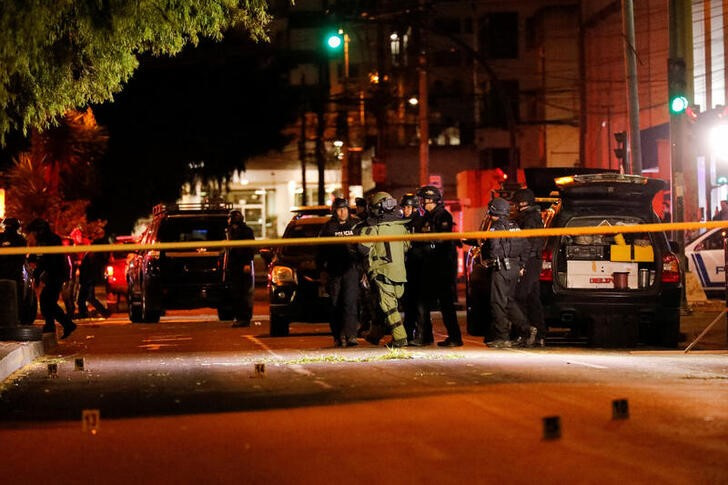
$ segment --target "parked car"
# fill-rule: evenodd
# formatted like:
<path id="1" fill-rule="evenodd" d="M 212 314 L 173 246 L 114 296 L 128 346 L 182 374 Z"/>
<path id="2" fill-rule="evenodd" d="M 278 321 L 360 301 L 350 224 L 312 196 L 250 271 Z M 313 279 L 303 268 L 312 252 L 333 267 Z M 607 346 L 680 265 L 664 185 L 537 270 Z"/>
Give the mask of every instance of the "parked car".
<path id="1" fill-rule="evenodd" d="M 723 228 L 717 228 L 701 233 L 685 246 L 685 253 L 689 268 L 698 278 L 704 291 L 710 296 L 725 296 L 725 257 L 723 243 Z"/>
<path id="2" fill-rule="evenodd" d="M 37 316 L 38 310 L 38 301 L 34 286 L 34 280 L 31 269 L 27 261 L 23 264 L 22 281 L 22 286 L 16 290 L 20 293 L 20 306 L 18 309 L 18 315 L 20 323 L 24 325 L 28 325 L 33 324 Z"/>
<path id="3" fill-rule="evenodd" d="M 676 348 L 679 339 L 682 275 L 678 257 L 672 250 L 664 232 L 626 232 L 616 234 L 549 237 L 544 250 L 541 278 L 541 293 L 547 325 L 551 328 L 568 328 L 574 335 L 584 337 L 595 346 L 632 346 L 638 342 Z M 560 211 L 554 218 L 551 227 L 633 226 L 640 224 L 661 222 L 651 207 L 655 193 L 666 188 L 665 181 L 644 177 L 607 173 L 566 177 L 557 181 L 562 204 Z"/>
<path id="4" fill-rule="evenodd" d="M 127 275 L 127 266 L 130 259 L 134 257 L 134 252 L 130 251 L 112 251 L 109 255 L 104 274 L 106 285 L 107 305 L 111 311 L 118 311 L 121 300 L 126 298 L 128 292 Z M 115 243 L 120 245 L 136 243 L 136 239 L 132 236 L 119 236 L 115 238 Z"/>
<path id="5" fill-rule="evenodd" d="M 679 312 L 681 288 L 681 271 L 677 255 L 672 253 L 665 233 L 637 232 L 618 235 L 566 236 L 548 238 L 545 244 L 541 276 L 541 295 L 547 327 L 554 333 L 568 334 L 570 338 L 597 346 L 630 346 L 640 342 L 676 347 L 679 336 Z M 610 173 L 595 174 L 591 173 L 557 178 L 558 198 L 536 198 L 541 205 L 545 227 L 580 227 L 606 225 L 629 225 L 660 222 L 652 208 L 652 198 L 666 184 L 661 180 Z M 487 335 L 490 319 L 489 294 L 491 269 L 485 268 L 480 259 L 480 241 L 469 241 L 473 244 L 466 257 L 466 299 L 468 332 L 474 335 Z M 480 228 L 486 231 L 491 225 L 487 215 Z"/>
<path id="6" fill-rule="evenodd" d="M 331 306 L 330 298 L 320 278 L 320 270 L 317 265 L 316 258 L 320 246 L 314 245 L 280 246 L 270 251 L 266 251 L 266 256 L 270 261 L 268 275 L 268 291 L 270 306 L 270 331 L 272 336 L 285 336 L 289 334 L 289 326 L 291 322 L 326 322 L 329 318 Z M 317 237 L 322 227 L 329 218 L 330 208 L 326 207 L 326 212 L 323 208 L 311 209 L 302 208 L 296 210 L 283 235 L 283 239 Z"/>
<path id="7" fill-rule="evenodd" d="M 164 310 L 215 307 L 221 320 L 232 320 L 232 302 L 234 298 L 242 298 L 248 296 L 232 294 L 229 286 L 224 280 L 225 266 L 224 251 L 201 247 L 193 249 L 147 250 L 135 252 L 127 267 L 129 317 L 132 322 L 158 322 Z M 201 204 L 158 205 L 154 208 L 152 221 L 142 236 L 140 242 L 146 244 L 156 243 L 224 240 L 226 236 L 227 219 L 232 206 L 226 203 L 205 203 Z M 251 280 L 251 292 L 254 285 Z"/>

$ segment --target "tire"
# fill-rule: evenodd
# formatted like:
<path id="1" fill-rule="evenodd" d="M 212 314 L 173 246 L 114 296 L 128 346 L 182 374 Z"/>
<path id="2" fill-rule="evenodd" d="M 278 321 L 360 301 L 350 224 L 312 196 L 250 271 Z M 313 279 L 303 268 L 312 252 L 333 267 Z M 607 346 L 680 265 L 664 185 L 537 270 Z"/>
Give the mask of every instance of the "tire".
<path id="1" fill-rule="evenodd" d="M 281 337 L 289 335 L 289 327 L 290 321 L 284 317 L 271 315 L 270 318 L 270 335 L 273 337 Z"/>
<path id="2" fill-rule="evenodd" d="M 673 348 L 677 348 L 680 340 L 680 313 L 679 309 L 672 309 L 668 311 L 664 311 L 658 321 L 657 338 L 656 344 L 662 347 Z"/>
<path id="3" fill-rule="evenodd" d="M 489 286 L 490 282 L 490 273 L 484 269 L 474 268 L 466 285 L 466 330 L 469 335 L 483 337 L 490 337 L 491 329 L 490 330 L 491 315 L 489 303 L 490 301 Z"/>
<path id="4" fill-rule="evenodd" d="M 151 308 L 148 302 L 148 297 L 145 291 L 142 293 L 141 312 L 142 322 L 147 323 L 158 323 L 160 319 L 161 315 L 161 311 L 158 309 Z"/>
<path id="5" fill-rule="evenodd" d="M 137 302 L 130 301 L 128 306 L 128 310 L 129 318 L 132 323 L 143 323 L 142 315 L 142 311 L 141 304 Z"/>
<path id="6" fill-rule="evenodd" d="M 31 303 L 20 312 L 19 319 L 21 324 L 26 325 L 32 325 L 37 317 L 38 309 L 38 305 L 37 296 L 33 292 L 31 299 Z"/>
<path id="7" fill-rule="evenodd" d="M 42 340 L 42 330 L 40 327 L 30 326 L 18 326 L 16 327 L 0 327 L 0 340 L 17 341 L 37 341 Z"/>
<path id="8" fill-rule="evenodd" d="M 227 305 L 223 306 L 222 305 L 217 308 L 218 319 L 221 321 L 229 321 L 234 319 L 234 313 L 232 307 Z"/>

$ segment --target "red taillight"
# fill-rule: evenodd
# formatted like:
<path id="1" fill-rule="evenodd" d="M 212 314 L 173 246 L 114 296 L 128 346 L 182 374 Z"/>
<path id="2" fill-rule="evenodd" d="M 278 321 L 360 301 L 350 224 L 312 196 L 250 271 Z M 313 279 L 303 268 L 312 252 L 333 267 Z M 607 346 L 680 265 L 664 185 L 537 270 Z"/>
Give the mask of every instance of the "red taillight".
<path id="1" fill-rule="evenodd" d="M 664 283 L 680 283 L 679 259 L 674 253 L 669 253 L 662 258 L 662 268 L 661 281 Z"/>
<path id="2" fill-rule="evenodd" d="M 542 252 L 542 266 L 539 278 L 540 281 L 551 282 L 553 281 L 552 260 L 552 249 L 544 249 Z"/>

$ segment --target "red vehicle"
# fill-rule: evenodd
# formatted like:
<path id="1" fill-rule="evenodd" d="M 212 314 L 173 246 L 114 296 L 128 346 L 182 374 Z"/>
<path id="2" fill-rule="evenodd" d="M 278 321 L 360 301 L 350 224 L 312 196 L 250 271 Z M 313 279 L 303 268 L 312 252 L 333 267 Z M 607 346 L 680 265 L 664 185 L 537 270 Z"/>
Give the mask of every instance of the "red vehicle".
<path id="1" fill-rule="evenodd" d="M 115 251 L 110 253 L 104 274 L 106 282 L 107 304 L 110 310 L 115 311 L 119 311 L 119 304 L 121 300 L 126 298 L 128 288 L 126 274 L 128 259 L 133 256 L 133 252 L 125 251 Z M 118 244 L 132 244 L 137 242 L 133 236 L 118 236 L 114 242 Z"/>

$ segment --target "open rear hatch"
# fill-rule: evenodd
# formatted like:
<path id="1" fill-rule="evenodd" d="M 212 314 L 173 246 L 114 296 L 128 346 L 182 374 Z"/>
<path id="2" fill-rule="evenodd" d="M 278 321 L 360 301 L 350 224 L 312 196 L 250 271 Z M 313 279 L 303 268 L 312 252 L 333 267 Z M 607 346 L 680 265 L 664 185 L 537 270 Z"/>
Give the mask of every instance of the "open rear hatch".
<path id="1" fill-rule="evenodd" d="M 648 291 L 654 287 L 662 263 L 658 240 L 660 234 L 644 232 L 630 232 L 611 234 L 578 235 L 578 227 L 611 226 L 632 226 L 654 221 L 651 206 L 652 200 L 658 191 L 665 188 L 665 181 L 636 176 L 607 173 L 603 174 L 564 177 L 556 181 L 562 194 L 563 214 L 573 214 L 567 221 L 566 226 L 575 228 L 574 235 L 560 236 L 556 261 L 556 275 L 559 286 L 567 289 L 629 291 Z"/>

